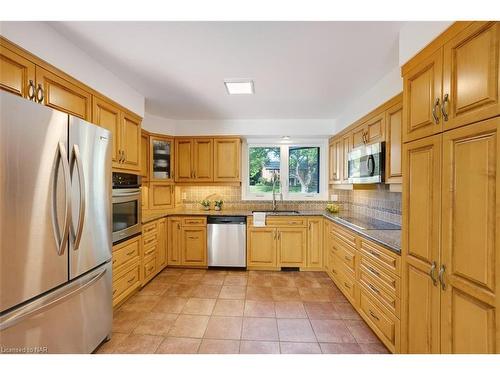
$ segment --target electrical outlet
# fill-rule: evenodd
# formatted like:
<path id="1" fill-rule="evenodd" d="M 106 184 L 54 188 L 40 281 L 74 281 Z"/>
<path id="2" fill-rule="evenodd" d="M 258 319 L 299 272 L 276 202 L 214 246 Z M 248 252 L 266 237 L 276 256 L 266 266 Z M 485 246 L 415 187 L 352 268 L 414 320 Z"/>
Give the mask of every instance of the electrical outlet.
<path id="1" fill-rule="evenodd" d="M 337 202 L 338 200 L 338 196 L 337 194 L 333 194 L 329 197 L 331 197 L 331 201 Z"/>

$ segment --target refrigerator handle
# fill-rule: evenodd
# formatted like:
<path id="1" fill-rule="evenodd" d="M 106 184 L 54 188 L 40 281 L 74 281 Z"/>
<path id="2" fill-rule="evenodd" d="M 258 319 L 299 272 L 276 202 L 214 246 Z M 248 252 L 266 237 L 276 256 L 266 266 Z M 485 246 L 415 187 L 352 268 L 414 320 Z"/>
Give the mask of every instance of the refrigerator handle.
<path id="1" fill-rule="evenodd" d="M 56 160 L 54 164 L 54 175 L 52 193 L 53 199 L 52 216 L 57 247 L 58 248 L 57 252 L 59 256 L 64 255 L 64 249 L 67 244 L 69 232 L 69 225 L 71 213 L 70 197 L 71 191 L 69 167 L 65 144 L 61 141 L 58 144 Z M 57 218 L 57 187 L 58 173 L 57 173 L 59 164 L 62 165 L 64 180 L 65 192 L 65 210 L 62 236 L 60 233 L 59 224 Z"/>
<path id="2" fill-rule="evenodd" d="M 85 198 L 86 197 L 85 190 L 85 186 L 83 168 L 81 157 L 78 145 L 74 144 L 73 147 L 71 156 L 70 169 L 71 177 L 72 179 L 75 163 L 77 168 L 78 172 L 80 200 L 79 211 L 78 225 L 77 225 L 76 234 L 73 223 L 71 219 L 71 232 L 75 240 L 74 245 L 74 250 L 78 250 L 82 235 L 85 216 L 85 209 L 86 205 Z"/>

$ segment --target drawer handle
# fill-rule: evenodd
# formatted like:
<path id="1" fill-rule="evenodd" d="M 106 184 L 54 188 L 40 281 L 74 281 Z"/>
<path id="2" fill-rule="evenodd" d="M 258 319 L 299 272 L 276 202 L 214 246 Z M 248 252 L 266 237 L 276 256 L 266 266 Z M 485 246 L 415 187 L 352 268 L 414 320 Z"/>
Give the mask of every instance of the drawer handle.
<path id="1" fill-rule="evenodd" d="M 367 269 L 373 274 L 377 276 L 380 276 L 380 273 L 370 266 L 367 266 Z"/>
<path id="2" fill-rule="evenodd" d="M 155 248 L 152 248 L 151 250 L 145 253 L 145 255 L 148 255 L 154 252 L 155 250 Z"/>
<path id="3" fill-rule="evenodd" d="M 135 253 L 135 250 L 133 250 L 127 253 L 125 254 L 128 256 L 129 256 Z"/>
<path id="4" fill-rule="evenodd" d="M 154 266 L 150 266 L 148 269 L 148 272 L 153 270 Z"/>
<path id="5" fill-rule="evenodd" d="M 344 256 L 345 260 L 349 261 L 349 262 L 353 260 L 353 258 L 348 256 Z"/>
<path id="6" fill-rule="evenodd" d="M 376 252 L 373 250 L 369 250 L 368 249 L 369 253 L 378 258 L 381 258 L 380 254 Z"/>
<path id="7" fill-rule="evenodd" d="M 332 268 L 332 273 L 335 274 L 337 274 L 335 270 L 333 269 Z"/>
<path id="8" fill-rule="evenodd" d="M 380 294 L 380 292 L 377 288 L 372 285 L 373 284 L 368 283 L 369 288 L 373 291 L 378 294 Z"/>
<path id="9" fill-rule="evenodd" d="M 345 287 L 348 287 L 346 288 L 351 289 L 351 286 L 345 282 L 344 283 Z"/>
<path id="10" fill-rule="evenodd" d="M 114 296 L 117 290 L 115 288 L 112 293 L 113 297 Z"/>
<path id="11" fill-rule="evenodd" d="M 126 282 L 128 282 L 128 284 L 129 284 L 135 281 L 135 276 L 134 276 Z"/>
<path id="12" fill-rule="evenodd" d="M 381 319 L 369 309 L 369 312 L 372 317 L 378 321 Z"/>
<path id="13" fill-rule="evenodd" d="M 197 239 L 200 237 L 188 236 L 188 239 Z"/>
<path id="14" fill-rule="evenodd" d="M 145 246 L 146 245 L 155 241 L 156 239 L 157 238 L 152 238 L 144 242 Z"/>
<path id="15" fill-rule="evenodd" d="M 112 264 L 115 264 L 117 260 L 115 259 L 113 259 Z"/>

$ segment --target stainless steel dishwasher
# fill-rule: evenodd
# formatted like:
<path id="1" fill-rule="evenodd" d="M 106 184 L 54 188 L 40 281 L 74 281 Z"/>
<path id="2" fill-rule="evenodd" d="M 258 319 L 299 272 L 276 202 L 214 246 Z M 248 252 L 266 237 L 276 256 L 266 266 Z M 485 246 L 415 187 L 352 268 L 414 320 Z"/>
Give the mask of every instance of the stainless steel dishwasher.
<path id="1" fill-rule="evenodd" d="M 208 246 L 208 267 L 246 267 L 246 216 L 208 216 L 207 220 L 208 232 L 207 236 Z"/>

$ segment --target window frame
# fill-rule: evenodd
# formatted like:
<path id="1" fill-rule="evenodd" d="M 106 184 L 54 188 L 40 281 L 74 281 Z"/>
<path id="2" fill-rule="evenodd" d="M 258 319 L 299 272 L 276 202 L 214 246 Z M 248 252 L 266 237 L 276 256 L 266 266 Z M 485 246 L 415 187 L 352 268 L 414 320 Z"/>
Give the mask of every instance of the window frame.
<path id="1" fill-rule="evenodd" d="M 328 199 L 327 159 L 328 157 L 328 139 L 295 139 L 292 141 L 287 141 L 268 139 L 248 139 L 243 142 L 242 155 L 242 201 L 272 201 L 272 193 L 254 193 L 249 191 L 249 149 L 252 147 L 280 147 L 280 176 L 282 184 L 283 196 L 283 201 L 324 201 Z M 289 151 L 290 147 L 319 147 L 319 193 L 289 193 Z M 280 200 L 280 195 L 278 192 L 275 199 Z"/>

